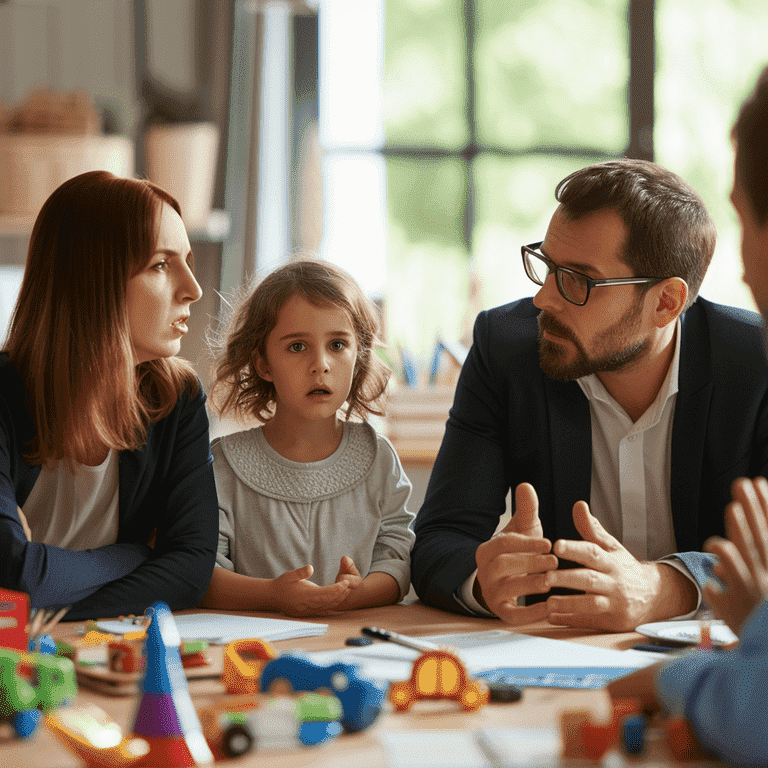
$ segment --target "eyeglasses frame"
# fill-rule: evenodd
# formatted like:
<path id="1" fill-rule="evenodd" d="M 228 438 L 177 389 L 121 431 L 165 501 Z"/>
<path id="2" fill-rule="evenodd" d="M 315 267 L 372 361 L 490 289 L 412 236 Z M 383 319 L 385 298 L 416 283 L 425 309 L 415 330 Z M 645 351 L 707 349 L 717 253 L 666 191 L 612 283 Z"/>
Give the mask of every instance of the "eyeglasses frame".
<path id="1" fill-rule="evenodd" d="M 561 296 L 568 302 L 577 306 L 584 306 L 587 302 L 593 287 L 616 285 L 632 285 L 658 283 L 668 278 L 660 277 L 638 277 L 594 279 L 581 272 L 560 266 L 554 262 L 540 250 L 543 241 L 521 246 L 521 252 L 525 273 L 536 285 L 543 286 L 544 284 L 531 275 L 527 267 L 526 253 L 545 263 L 552 274 L 554 272 L 558 290 Z M 583 302 L 577 302 L 567 296 L 562 286 L 561 277 L 563 273 L 574 275 L 585 280 L 587 285 L 586 295 Z"/>

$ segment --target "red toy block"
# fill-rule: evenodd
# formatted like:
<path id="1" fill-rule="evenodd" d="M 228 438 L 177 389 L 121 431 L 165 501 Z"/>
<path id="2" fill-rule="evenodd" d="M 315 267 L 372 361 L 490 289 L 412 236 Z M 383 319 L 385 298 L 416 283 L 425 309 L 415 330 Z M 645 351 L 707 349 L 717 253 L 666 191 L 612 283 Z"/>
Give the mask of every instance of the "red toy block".
<path id="1" fill-rule="evenodd" d="M 615 731 L 613 722 L 602 724 L 593 723 L 590 719 L 580 725 L 580 732 L 584 750 L 587 757 L 593 760 L 600 760 L 605 753 L 616 743 L 617 735 Z"/>
<path id="2" fill-rule="evenodd" d="M 560 725 L 563 748 L 562 756 L 564 760 L 577 759 L 586 757 L 586 752 L 584 745 L 581 729 L 581 725 L 590 721 L 590 715 L 588 711 L 566 711 L 561 714 L 560 721 Z"/>
<path id="3" fill-rule="evenodd" d="M 0 646 L 22 651 L 28 651 L 28 634 L 27 627 L 29 619 L 29 598 L 27 594 L 7 589 L 0 588 Z"/>
<path id="4" fill-rule="evenodd" d="M 691 724 L 685 717 L 680 716 L 667 718 L 664 725 L 667 744 L 676 760 L 681 761 L 689 761 L 706 759 L 712 756 L 699 744 Z"/>

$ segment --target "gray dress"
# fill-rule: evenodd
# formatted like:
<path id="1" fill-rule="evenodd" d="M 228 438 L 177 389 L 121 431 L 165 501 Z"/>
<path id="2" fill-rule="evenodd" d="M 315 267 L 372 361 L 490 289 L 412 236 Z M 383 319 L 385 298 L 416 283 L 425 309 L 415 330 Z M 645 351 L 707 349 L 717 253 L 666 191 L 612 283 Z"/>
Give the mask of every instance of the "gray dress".
<path id="1" fill-rule="evenodd" d="M 219 509 L 219 539 L 217 566 L 253 577 L 272 578 L 309 563 L 314 567 L 313 582 L 319 585 L 333 584 L 343 555 L 351 556 L 363 578 L 370 572 L 388 572 L 399 584 L 401 600 L 408 592 L 410 583 L 410 551 L 415 537 L 411 529 L 414 515 L 405 508 L 412 487 L 391 444 L 367 423 L 345 422 L 341 443 L 332 456 L 318 462 L 302 463 L 285 459 L 269 445 L 260 427 L 218 438 L 212 444 Z"/>

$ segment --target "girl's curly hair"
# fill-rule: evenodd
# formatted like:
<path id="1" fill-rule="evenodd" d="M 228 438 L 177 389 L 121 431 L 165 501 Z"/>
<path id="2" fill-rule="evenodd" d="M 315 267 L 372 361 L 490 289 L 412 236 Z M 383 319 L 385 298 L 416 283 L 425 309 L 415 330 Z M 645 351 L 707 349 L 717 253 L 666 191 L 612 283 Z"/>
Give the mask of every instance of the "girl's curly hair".
<path id="1" fill-rule="evenodd" d="M 263 422 L 271 418 L 276 395 L 273 383 L 262 379 L 256 371 L 256 360 L 267 360 L 266 350 L 268 337 L 276 324 L 280 310 L 293 295 L 300 294 L 314 305 L 338 307 L 346 312 L 354 329 L 357 342 L 357 357 L 350 391 L 347 398 L 346 419 L 355 414 L 365 420 L 369 414 L 384 416 L 383 410 L 378 402 L 386 389 L 392 371 L 375 353 L 374 348 L 381 343 L 378 336 L 380 321 L 378 309 L 348 273 L 329 262 L 313 259 L 299 259 L 280 267 L 243 292 L 241 299 L 233 307 L 230 320 L 218 335 L 208 339 L 215 361 L 215 378 L 211 392 L 212 401 L 220 415 L 228 414 L 240 419 L 255 417 Z"/>

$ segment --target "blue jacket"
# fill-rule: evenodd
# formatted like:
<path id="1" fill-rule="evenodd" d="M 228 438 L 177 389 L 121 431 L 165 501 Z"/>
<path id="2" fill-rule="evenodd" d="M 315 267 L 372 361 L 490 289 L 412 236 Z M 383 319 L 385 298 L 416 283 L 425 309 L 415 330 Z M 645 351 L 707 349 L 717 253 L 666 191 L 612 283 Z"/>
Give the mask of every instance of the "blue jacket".
<path id="1" fill-rule="evenodd" d="M 768 686 L 768 602 L 762 601 L 740 629 L 740 645 L 734 651 L 694 651 L 667 662 L 657 674 L 655 686 L 658 699 L 669 713 L 676 716 L 685 715 L 691 723 L 701 744 L 729 763 L 742 766 L 768 766 L 768 712 L 766 706 L 765 693 Z"/>
<path id="2" fill-rule="evenodd" d="M 0 586 L 30 594 L 32 608 L 73 605 L 66 618 L 73 620 L 143 613 L 146 607 L 161 599 L 174 610 L 194 607 L 200 602 L 208 586 L 214 565 L 218 532 L 218 510 L 209 441 L 205 396 L 201 389 L 195 398 L 183 395 L 169 416 L 150 426 L 146 445 L 139 450 L 119 453 L 119 522 L 117 543 L 85 551 L 71 551 L 54 546 L 27 542 L 16 508 L 23 506 L 41 470 L 26 464 L 20 455 L 26 441 L 30 440 L 35 431 L 25 405 L 21 380 L 5 355 L 0 355 Z M 154 550 L 145 544 L 156 527 L 157 535 Z"/>
<path id="3" fill-rule="evenodd" d="M 480 313 L 475 324 L 473 345 L 463 367 L 444 436 L 428 486 L 425 500 L 415 522 L 416 541 L 412 553 L 412 582 L 422 601 L 445 609 L 466 612 L 453 594 L 476 568 L 475 550 L 492 536 L 504 510 L 507 492 L 522 482 L 531 482 L 538 493 L 544 535 L 551 539 L 580 539 L 572 520 L 572 507 L 577 500 L 590 500 L 592 451 L 589 402 L 576 382 L 561 382 L 544 375 L 539 366 L 537 311 L 530 298 Z M 708 536 L 723 535 L 723 511 L 730 498 L 730 482 L 740 476 L 758 476 L 768 471 L 768 368 L 757 314 L 710 303 L 700 298 L 686 312 L 682 321 L 679 385 L 674 414 L 671 454 L 671 504 L 678 554 L 700 585 L 704 583 L 702 544 Z"/>

